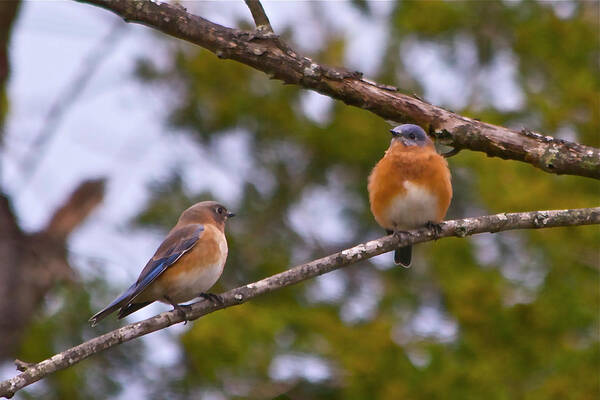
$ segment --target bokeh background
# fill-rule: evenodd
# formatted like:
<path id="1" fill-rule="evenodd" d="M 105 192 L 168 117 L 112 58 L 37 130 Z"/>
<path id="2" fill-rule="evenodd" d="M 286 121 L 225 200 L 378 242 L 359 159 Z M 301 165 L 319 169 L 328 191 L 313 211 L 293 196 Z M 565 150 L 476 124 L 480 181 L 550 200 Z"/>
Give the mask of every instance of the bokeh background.
<path id="1" fill-rule="evenodd" d="M 19 335 L 19 344 L 0 361 L 0 379 L 16 375 L 11 359 L 38 361 L 125 323 L 111 318 L 92 329 L 86 320 L 132 282 L 181 211 L 198 200 L 217 199 L 239 214 L 228 226 L 230 256 L 216 292 L 233 288 L 383 234 L 369 213 L 365 182 L 370 170 L 389 145 L 389 125 L 375 115 L 294 86 L 285 86 L 261 73 L 145 27 L 124 24 L 103 9 L 70 1 L 23 1 L 9 40 L 11 67 L 2 105 L 1 187 L 24 233 L 39 232 L 84 179 L 106 178 L 104 199 L 68 237 L 64 248 L 73 274 L 68 280 L 57 276 Z M 446 239 L 416 246 L 412 269 L 393 268 L 390 253 L 183 325 L 176 326 L 106 351 L 31 386 L 16 395 L 17 399 L 231 399 L 236 398 L 327 399 L 594 399 L 600 397 L 600 329 L 599 229 L 593 226 L 479 235 L 468 239 Z M 325 63 L 363 71 L 366 76 L 467 116 L 517 129 L 526 128 L 596 147 L 600 146 L 600 14 L 598 1 L 412 1 L 382 2 L 357 0 L 346 2 L 263 2 L 275 30 L 301 52 Z M 592 179 L 547 174 L 529 165 L 464 151 L 449 159 L 455 193 L 448 219 L 493 213 L 596 206 L 600 197 L 600 186 Z M 215 2 L 181 2 L 190 11 L 227 26 L 253 29 L 250 15 L 242 1 Z M 130 316 L 129 323 L 171 308 L 158 303 Z"/>

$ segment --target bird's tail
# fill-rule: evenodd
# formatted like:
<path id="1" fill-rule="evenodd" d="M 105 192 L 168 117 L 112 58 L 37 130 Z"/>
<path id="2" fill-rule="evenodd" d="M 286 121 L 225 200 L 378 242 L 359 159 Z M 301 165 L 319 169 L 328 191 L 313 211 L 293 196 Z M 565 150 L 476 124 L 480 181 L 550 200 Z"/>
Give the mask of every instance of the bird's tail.
<path id="1" fill-rule="evenodd" d="M 134 284 L 107 306 L 103 309 L 91 317 L 89 321 L 92 327 L 93 327 L 100 321 L 118 309 L 126 305 L 129 301 L 132 293 L 135 288 L 135 284 Z"/>
<path id="2" fill-rule="evenodd" d="M 123 306 L 120 311 L 118 315 L 118 319 L 121 319 L 142 308 L 152 303 L 150 300 L 149 302 L 133 303 L 128 304 Z"/>
<path id="3" fill-rule="evenodd" d="M 394 261 L 396 265 L 400 265 L 406 268 L 409 268 L 411 263 L 412 253 L 412 245 L 411 245 L 396 249 L 394 255 Z"/>
<path id="4" fill-rule="evenodd" d="M 412 256 L 412 245 L 411 245 L 396 249 L 394 253 L 394 263 L 397 265 L 401 265 L 406 268 L 410 267 Z M 387 234 L 391 234 L 395 231 L 390 230 L 386 230 Z"/>

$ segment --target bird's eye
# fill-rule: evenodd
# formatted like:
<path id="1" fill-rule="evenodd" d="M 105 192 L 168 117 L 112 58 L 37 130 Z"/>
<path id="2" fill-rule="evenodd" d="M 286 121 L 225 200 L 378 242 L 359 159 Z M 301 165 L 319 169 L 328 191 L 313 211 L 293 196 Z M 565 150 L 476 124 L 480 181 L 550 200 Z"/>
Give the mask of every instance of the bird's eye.
<path id="1" fill-rule="evenodd" d="M 409 136 L 409 137 L 411 140 L 415 140 L 416 138 L 416 137 L 414 133 L 410 133 Z"/>
<path id="2" fill-rule="evenodd" d="M 224 210 L 224 208 L 222 207 L 218 207 L 216 210 L 218 214 L 223 214 Z"/>

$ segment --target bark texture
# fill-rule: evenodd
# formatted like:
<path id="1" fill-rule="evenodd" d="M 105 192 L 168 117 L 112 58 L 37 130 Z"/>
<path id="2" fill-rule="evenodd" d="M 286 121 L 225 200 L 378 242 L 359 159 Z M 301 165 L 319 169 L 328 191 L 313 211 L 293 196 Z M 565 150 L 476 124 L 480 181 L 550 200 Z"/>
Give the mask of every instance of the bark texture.
<path id="1" fill-rule="evenodd" d="M 184 308 L 186 316 L 174 310 L 162 313 L 154 317 L 128 325 L 97 337 L 36 364 L 32 364 L 17 360 L 16 364 L 23 372 L 15 377 L 0 383 L 0 396 L 10 398 L 14 393 L 54 372 L 71 366 L 94 354 L 119 344 L 186 320 L 194 320 L 217 310 L 241 304 L 257 296 L 277 290 L 401 247 L 408 245 L 446 237 L 462 237 L 485 232 L 497 232 L 518 229 L 532 229 L 579 225 L 600 224 L 600 207 L 583 209 L 540 211 L 517 213 L 507 213 L 442 222 L 438 227 L 416 229 L 400 236 L 391 235 L 377 239 L 289 269 L 283 272 L 229 291 L 221 295 L 224 303 L 218 304 L 207 301 L 201 301 Z"/>
<path id="2" fill-rule="evenodd" d="M 340 100 L 348 104 L 368 110 L 384 118 L 403 123 L 415 123 L 427 130 L 442 143 L 452 146 L 457 150 L 466 149 L 483 152 L 490 156 L 526 162 L 549 173 L 578 175 L 600 179 L 600 149 L 537 134 L 526 129 L 516 131 L 468 118 L 401 93 L 397 88 L 377 83 L 364 78 L 360 72 L 353 72 L 320 64 L 299 54 L 278 37 L 267 29 L 250 32 L 225 27 L 189 13 L 182 6 L 148 1 L 124 0 L 78 0 L 108 9 L 130 22 L 141 23 L 167 34 L 196 44 L 211 51 L 221 58 L 232 59 L 264 72 L 271 78 L 310 89 Z M 257 23 L 263 23 L 259 12 Z"/>

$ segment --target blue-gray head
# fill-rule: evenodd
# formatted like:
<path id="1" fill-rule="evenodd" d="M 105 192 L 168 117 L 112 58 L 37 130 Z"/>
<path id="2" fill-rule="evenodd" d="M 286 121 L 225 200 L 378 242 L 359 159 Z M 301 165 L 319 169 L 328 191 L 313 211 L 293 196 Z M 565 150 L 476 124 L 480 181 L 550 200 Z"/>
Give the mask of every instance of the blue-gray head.
<path id="1" fill-rule="evenodd" d="M 421 147 L 429 145 L 432 145 L 432 141 L 421 127 L 413 124 L 404 124 L 395 127 L 389 131 L 392 133 L 392 143 L 399 141 L 406 146 L 417 146 Z"/>

